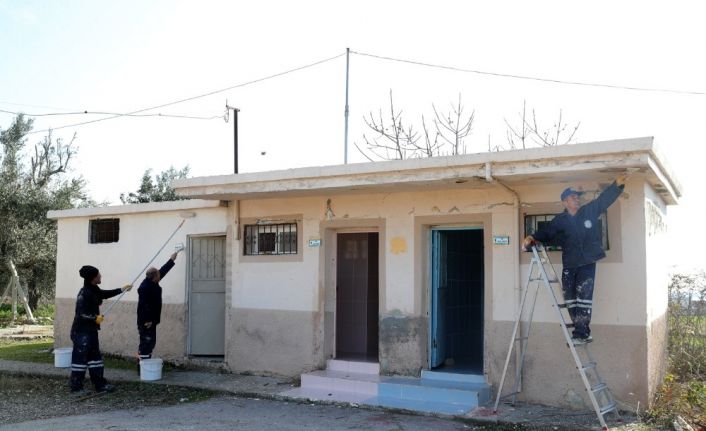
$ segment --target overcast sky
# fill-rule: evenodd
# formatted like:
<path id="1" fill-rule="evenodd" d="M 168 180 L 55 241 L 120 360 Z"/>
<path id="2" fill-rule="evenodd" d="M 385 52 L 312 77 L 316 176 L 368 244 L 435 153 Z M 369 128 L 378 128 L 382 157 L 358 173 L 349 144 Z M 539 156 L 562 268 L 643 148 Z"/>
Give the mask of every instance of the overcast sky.
<path id="1" fill-rule="evenodd" d="M 0 109 L 30 113 L 81 111 L 130 112 L 229 87 L 342 54 L 348 46 L 354 51 L 475 70 L 625 86 L 706 92 L 706 28 L 700 2 L 579 2 L 361 1 L 353 2 L 267 1 L 38 1 L 0 0 Z M 390 90 L 410 121 L 433 114 L 431 103 L 444 108 L 461 94 L 468 109 L 476 110 L 476 121 L 467 145 L 472 153 L 505 143 L 505 119 L 516 122 L 524 100 L 536 111 L 540 124 L 552 125 L 560 109 L 570 124 L 581 123 L 576 137 L 579 142 L 654 135 L 685 189 L 682 205 L 669 210 L 675 263 L 704 266 L 704 206 L 706 96 L 567 85 L 480 75 L 392 62 L 351 54 L 350 105 L 350 161 L 365 161 L 351 143 L 362 141 L 364 114 L 387 106 Z M 225 101 L 240 108 L 241 172 L 338 163 L 343 161 L 344 56 L 322 64 L 270 80 L 147 112 L 196 116 L 223 116 Z M 232 124 L 219 119 L 204 120 L 149 117 L 126 117 L 58 130 L 54 135 L 68 139 L 76 132 L 79 151 L 74 170 L 86 176 L 93 198 L 117 203 L 120 192 L 134 190 L 144 169 L 191 166 L 193 175 L 232 173 Z M 35 120 L 35 129 L 57 128 L 103 116 L 44 116 Z M 0 113 L 0 127 L 7 127 L 13 116 Z"/>

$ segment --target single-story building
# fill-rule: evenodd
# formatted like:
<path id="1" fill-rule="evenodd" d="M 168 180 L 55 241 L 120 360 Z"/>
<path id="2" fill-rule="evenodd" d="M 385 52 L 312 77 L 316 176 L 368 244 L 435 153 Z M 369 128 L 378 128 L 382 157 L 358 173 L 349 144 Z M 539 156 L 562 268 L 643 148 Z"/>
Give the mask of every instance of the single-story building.
<path id="1" fill-rule="evenodd" d="M 302 384 L 323 384 L 324 368 L 335 371 L 415 378 L 434 375 L 447 380 L 473 378 L 497 390 L 530 255 L 520 250 L 521 238 L 562 210 L 559 195 L 566 186 L 581 187 L 590 200 L 622 173 L 632 171 L 622 197 L 600 218 L 606 257 L 598 264 L 592 328 L 595 340 L 591 349 L 614 395 L 627 406 L 647 405 L 666 369 L 667 268 L 664 261 L 667 206 L 677 204 L 682 189 L 650 137 L 511 151 L 192 178 L 175 182 L 177 193 L 193 200 L 49 212 L 58 222 L 58 236 L 56 344 L 67 347 L 75 297 L 81 283 L 77 271 L 83 263 L 98 266 L 104 275 L 104 288 L 120 285 L 133 277 L 181 220 L 183 211 L 195 213 L 173 239 L 186 245 L 186 253 L 163 282 L 165 304 L 156 353 L 163 358 L 207 357 L 221 359 L 231 371 L 302 377 Z M 586 395 L 547 297 L 539 296 L 522 381 L 522 399 L 538 403 L 578 407 Z M 100 340 L 105 351 L 134 356 L 137 346 L 135 310 L 136 292 L 128 293 L 104 322 Z M 368 395 L 382 395 L 385 380 L 361 379 L 376 385 Z M 560 251 L 549 254 L 560 271 Z M 169 248 L 155 264 L 167 259 Z"/>

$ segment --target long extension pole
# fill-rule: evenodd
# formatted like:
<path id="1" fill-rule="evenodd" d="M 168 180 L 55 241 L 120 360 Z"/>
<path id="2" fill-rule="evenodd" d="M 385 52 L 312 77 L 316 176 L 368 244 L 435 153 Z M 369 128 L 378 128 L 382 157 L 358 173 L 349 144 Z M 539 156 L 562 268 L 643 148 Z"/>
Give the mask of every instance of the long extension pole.
<path id="1" fill-rule="evenodd" d="M 137 275 L 129 285 L 134 285 L 144 272 L 149 266 L 159 255 L 169 242 L 183 225 L 187 219 L 181 220 L 181 222 L 164 243 L 157 252 Z M 111 302 L 107 309 L 103 314 L 104 317 L 111 311 L 115 304 L 119 302 L 122 297 L 127 291 L 123 291 L 115 300 Z"/>

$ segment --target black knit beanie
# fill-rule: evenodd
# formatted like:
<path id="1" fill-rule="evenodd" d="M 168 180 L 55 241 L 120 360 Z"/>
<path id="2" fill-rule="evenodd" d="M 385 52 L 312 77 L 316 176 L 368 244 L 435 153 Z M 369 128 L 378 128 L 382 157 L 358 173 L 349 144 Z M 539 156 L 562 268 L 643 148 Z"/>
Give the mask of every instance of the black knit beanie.
<path id="1" fill-rule="evenodd" d="M 89 282 L 91 281 L 98 275 L 99 271 L 98 269 L 94 267 L 89 265 L 84 265 L 86 266 L 81 267 L 79 271 L 79 275 L 84 279 Z"/>

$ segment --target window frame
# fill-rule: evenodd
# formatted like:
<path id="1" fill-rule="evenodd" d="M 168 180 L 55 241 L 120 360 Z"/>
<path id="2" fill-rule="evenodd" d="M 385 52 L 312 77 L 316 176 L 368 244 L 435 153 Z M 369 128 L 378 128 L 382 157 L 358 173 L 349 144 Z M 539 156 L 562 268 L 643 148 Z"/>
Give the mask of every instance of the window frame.
<path id="1" fill-rule="evenodd" d="M 300 224 L 296 221 L 289 221 L 263 222 L 259 221 L 255 223 L 243 224 L 243 245 L 242 252 L 244 257 L 255 258 L 263 256 L 280 257 L 296 256 L 300 254 Z M 275 238 L 270 247 L 263 251 L 261 245 L 263 243 L 269 244 L 271 240 L 263 241 L 264 238 L 271 238 L 272 235 Z M 256 247 L 256 251 L 252 250 Z"/>
<path id="2" fill-rule="evenodd" d="M 525 213 L 523 218 L 524 236 L 530 235 L 536 231 L 535 226 L 537 226 L 537 220 L 531 226 L 534 229 L 531 229 L 527 219 L 539 217 L 544 217 L 543 222 L 548 223 L 555 217 L 560 215 L 556 213 L 540 212 L 536 213 Z M 604 251 L 610 251 L 610 233 L 608 217 L 608 211 L 604 211 L 598 218 L 601 223 L 602 242 L 601 246 Z M 545 244 L 546 251 L 561 252 L 562 248 L 557 244 Z"/>
<path id="3" fill-rule="evenodd" d="M 120 217 L 111 217 L 109 218 L 97 218 L 89 220 L 88 231 L 88 240 L 89 244 L 109 244 L 118 243 L 120 239 Z M 103 230 L 99 230 L 102 225 L 111 225 L 109 229 Z M 104 238 L 108 236 L 107 240 Z"/>

